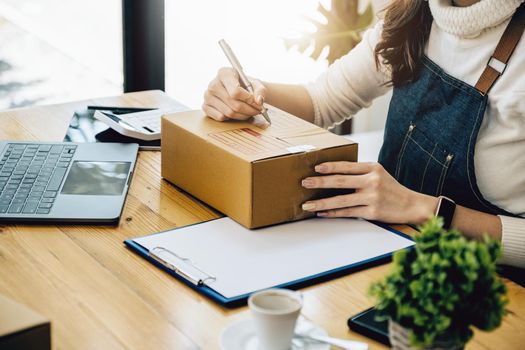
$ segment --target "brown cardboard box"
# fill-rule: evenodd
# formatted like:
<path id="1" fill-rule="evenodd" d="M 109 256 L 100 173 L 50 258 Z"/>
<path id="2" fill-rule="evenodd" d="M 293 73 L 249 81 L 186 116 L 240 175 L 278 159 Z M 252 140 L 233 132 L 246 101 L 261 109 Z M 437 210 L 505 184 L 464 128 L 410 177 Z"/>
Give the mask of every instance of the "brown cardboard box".
<path id="1" fill-rule="evenodd" d="M 49 350 L 51 347 L 50 321 L 26 307 L 11 300 L 4 296 L 0 295 L 0 350 L 7 349 Z"/>
<path id="2" fill-rule="evenodd" d="M 327 191 L 304 189 L 301 185 L 301 179 L 315 174 L 314 166 L 322 162 L 331 161 L 357 161 L 357 144 L 271 106 L 268 111 L 273 123 L 269 127 L 261 116 L 245 122 L 236 121 L 218 122 L 206 117 L 202 111 L 194 111 L 171 114 L 162 117 L 162 176 L 169 181 L 237 221 L 248 228 L 253 228 L 306 218 L 313 214 L 304 212 L 301 208 L 301 204 L 312 198 L 317 198 L 328 195 Z"/>

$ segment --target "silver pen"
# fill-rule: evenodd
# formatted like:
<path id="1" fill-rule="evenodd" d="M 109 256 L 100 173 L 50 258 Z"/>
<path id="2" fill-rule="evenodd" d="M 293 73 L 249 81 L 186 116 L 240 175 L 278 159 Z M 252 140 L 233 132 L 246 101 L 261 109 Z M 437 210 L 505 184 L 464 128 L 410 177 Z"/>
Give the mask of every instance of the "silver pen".
<path id="1" fill-rule="evenodd" d="M 253 95 L 254 93 L 254 89 L 251 83 L 244 73 L 241 65 L 231 48 L 224 39 L 219 40 L 219 44 L 233 68 L 238 74 L 240 79 L 240 83 L 242 87 L 246 89 Z M 268 115 L 267 110 L 263 105 L 261 113 L 267 122 L 271 124 L 271 120 Z"/>

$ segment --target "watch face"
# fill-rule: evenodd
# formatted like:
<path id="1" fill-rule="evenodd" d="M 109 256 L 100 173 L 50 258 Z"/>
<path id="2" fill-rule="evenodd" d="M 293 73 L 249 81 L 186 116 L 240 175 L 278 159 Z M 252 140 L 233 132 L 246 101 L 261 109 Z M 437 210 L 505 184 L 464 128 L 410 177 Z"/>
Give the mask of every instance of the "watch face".
<path id="1" fill-rule="evenodd" d="M 444 228 L 448 230 L 451 226 L 454 215 L 456 204 L 452 201 L 449 199 L 445 197 L 441 197 L 441 199 L 439 209 L 438 216 L 442 217 L 444 221 Z"/>

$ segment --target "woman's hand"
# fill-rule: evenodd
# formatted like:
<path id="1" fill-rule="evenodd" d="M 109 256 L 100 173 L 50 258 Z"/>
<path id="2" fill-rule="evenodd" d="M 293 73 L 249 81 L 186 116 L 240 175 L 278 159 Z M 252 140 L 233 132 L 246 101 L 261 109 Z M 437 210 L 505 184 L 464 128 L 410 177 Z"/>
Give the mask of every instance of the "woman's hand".
<path id="1" fill-rule="evenodd" d="M 254 95 L 240 86 L 238 75 L 234 69 L 230 68 L 221 68 L 218 72 L 217 76 L 211 81 L 204 95 L 204 101 L 202 108 L 205 113 L 212 118 L 219 121 L 224 121 L 230 119 L 245 120 L 260 113 L 262 109 L 266 93 L 266 89 L 260 80 L 254 79 L 249 79 L 254 89 Z"/>
<path id="2" fill-rule="evenodd" d="M 303 206 L 303 210 L 317 212 L 317 216 L 328 217 L 357 217 L 391 223 L 403 223 L 420 224 L 433 215 L 437 205 L 438 198 L 415 192 L 401 185 L 379 163 L 331 162 L 316 165 L 315 171 L 325 176 L 310 177 L 302 180 L 302 186 L 306 188 L 338 188 L 355 189 L 354 193 L 306 202 Z"/>

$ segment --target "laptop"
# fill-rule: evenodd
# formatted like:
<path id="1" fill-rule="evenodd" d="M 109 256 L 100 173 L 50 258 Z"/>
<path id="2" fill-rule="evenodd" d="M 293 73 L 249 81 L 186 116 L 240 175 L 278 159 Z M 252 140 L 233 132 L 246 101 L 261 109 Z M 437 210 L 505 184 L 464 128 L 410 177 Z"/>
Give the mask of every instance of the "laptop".
<path id="1" fill-rule="evenodd" d="M 102 143 L 31 142 L 7 141 L 0 141 L 0 223 L 10 222 L 25 223 L 78 223 L 101 224 L 117 224 L 121 215 L 136 161 L 138 149 L 138 144 Z"/>

